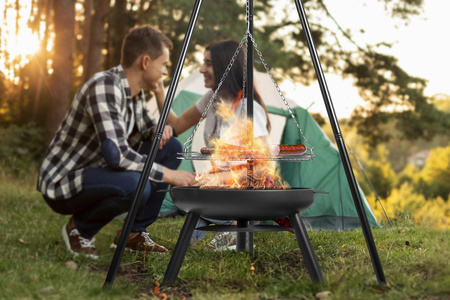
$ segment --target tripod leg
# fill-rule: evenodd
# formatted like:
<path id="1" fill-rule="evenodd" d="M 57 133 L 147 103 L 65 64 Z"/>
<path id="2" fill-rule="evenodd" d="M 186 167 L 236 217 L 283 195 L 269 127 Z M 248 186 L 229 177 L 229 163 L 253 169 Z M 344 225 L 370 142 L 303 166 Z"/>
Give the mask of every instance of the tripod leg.
<path id="1" fill-rule="evenodd" d="M 156 156 L 163 132 L 174 97 L 183 66 L 194 29 L 195 25 L 197 21 L 201 6 L 203 0 L 196 0 L 195 4 L 192 11 L 186 34 L 173 76 L 171 81 L 160 117 L 156 129 L 153 142 L 145 163 L 131 207 L 123 226 L 122 235 L 120 239 L 109 268 L 108 273 L 103 286 L 105 288 L 113 286 L 120 264 L 125 248 L 127 240 L 131 231 L 131 228 L 135 219 L 145 186 L 146 181 L 147 181 Z"/>
<path id="2" fill-rule="evenodd" d="M 299 214 L 295 214 L 288 217 L 293 228 L 303 257 L 307 268 L 311 278 L 314 283 L 323 283 L 324 281 L 323 275 L 321 271 L 320 266 L 318 262 L 310 241 L 305 226 L 300 218 Z"/>
<path id="3" fill-rule="evenodd" d="M 196 225 L 199 218 L 199 215 L 192 213 L 188 213 L 184 224 L 181 231 L 173 253 L 170 261 L 166 270 L 165 275 L 163 281 L 164 284 L 174 284 L 175 282 L 182 264 L 188 247 L 194 230 Z"/>
<path id="4" fill-rule="evenodd" d="M 309 50 L 318 80 L 328 115 L 333 131 L 343 165 L 356 209 L 358 214 L 361 225 L 374 270 L 379 284 L 386 283 L 386 279 L 381 264 L 373 237 L 359 192 L 356 181 L 350 161 L 340 129 L 339 124 L 334 109 L 326 82 L 316 49 L 314 44 L 304 8 L 302 2 L 299 0 L 295 0 L 295 2 L 299 16 L 308 46 Z"/>

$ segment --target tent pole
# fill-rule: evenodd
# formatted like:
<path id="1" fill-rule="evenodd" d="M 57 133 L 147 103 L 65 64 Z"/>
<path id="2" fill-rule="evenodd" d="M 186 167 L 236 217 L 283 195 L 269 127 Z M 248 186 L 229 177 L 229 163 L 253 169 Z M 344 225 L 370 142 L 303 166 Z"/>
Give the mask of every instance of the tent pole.
<path id="1" fill-rule="evenodd" d="M 378 194 L 370 179 L 364 169 L 362 165 L 356 156 L 355 152 L 349 147 L 350 153 L 351 153 L 362 172 L 364 176 L 370 187 L 374 193 L 376 201 L 378 201 L 390 225 L 390 227 L 393 227 L 393 224 L 391 220 L 387 214 L 382 204 Z"/>
<path id="2" fill-rule="evenodd" d="M 115 252 L 103 287 L 112 287 L 114 283 L 132 226 L 136 217 L 137 212 L 151 169 L 153 165 L 167 120 L 172 104 L 187 52 L 193 33 L 200 9 L 201 8 L 202 0 L 196 0 L 190 19 L 181 50 L 173 76 L 171 80 L 164 104 L 161 112 L 154 137 L 149 154 L 147 157 L 129 212 L 123 226 L 122 233 Z"/>
<path id="3" fill-rule="evenodd" d="M 364 208 L 353 172 L 350 161 L 340 129 L 339 124 L 337 119 L 323 72 L 315 46 L 313 41 L 309 25 L 303 5 L 300 0 L 295 0 L 295 2 L 307 43 L 316 74 L 320 87 L 328 115 L 333 131 L 343 165 L 347 178 L 362 228 L 367 246 L 370 254 L 372 263 L 379 285 L 386 284 L 386 280 L 374 241 L 367 217 L 365 213 Z"/>

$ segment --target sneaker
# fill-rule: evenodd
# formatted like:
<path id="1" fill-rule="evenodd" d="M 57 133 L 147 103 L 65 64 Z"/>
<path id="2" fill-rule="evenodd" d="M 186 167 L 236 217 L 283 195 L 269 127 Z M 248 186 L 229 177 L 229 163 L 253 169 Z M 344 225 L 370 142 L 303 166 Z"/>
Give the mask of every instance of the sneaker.
<path id="1" fill-rule="evenodd" d="M 211 241 L 208 246 L 210 248 L 215 251 L 231 250 L 235 250 L 236 249 L 236 245 L 237 233 L 235 232 L 220 232 L 215 235 L 215 236 Z"/>
<path id="2" fill-rule="evenodd" d="M 132 251 L 154 252 L 161 253 L 165 253 L 169 252 L 165 247 L 157 244 L 150 238 L 148 232 L 131 232 L 128 239 L 125 250 Z M 116 249 L 122 232 L 122 229 L 119 229 L 113 242 L 110 247 Z"/>
<path id="3" fill-rule="evenodd" d="M 67 224 L 65 224 L 62 230 L 62 235 L 69 253 L 70 252 L 77 256 L 81 255 L 90 258 L 95 259 L 99 258 L 94 244 L 95 238 L 87 239 L 82 237 L 77 229 L 75 223 L 73 215 Z"/>

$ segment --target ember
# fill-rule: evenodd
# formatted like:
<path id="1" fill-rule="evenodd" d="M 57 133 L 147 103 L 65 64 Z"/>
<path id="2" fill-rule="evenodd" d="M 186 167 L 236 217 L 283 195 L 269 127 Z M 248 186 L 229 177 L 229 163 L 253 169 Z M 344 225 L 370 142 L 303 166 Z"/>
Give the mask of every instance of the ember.
<path id="1" fill-rule="evenodd" d="M 253 130 L 253 124 L 251 120 L 239 116 L 235 116 L 228 105 L 221 103 L 219 108 L 221 118 L 229 125 L 219 139 L 215 139 L 211 141 L 213 148 L 203 148 L 201 152 L 211 154 L 211 160 L 212 168 L 204 172 L 197 174 L 196 180 L 201 184 L 201 188 L 216 189 L 287 189 L 290 187 L 282 181 L 275 161 L 268 159 L 272 156 L 271 147 L 264 139 L 258 138 L 253 138 L 252 134 Z"/>

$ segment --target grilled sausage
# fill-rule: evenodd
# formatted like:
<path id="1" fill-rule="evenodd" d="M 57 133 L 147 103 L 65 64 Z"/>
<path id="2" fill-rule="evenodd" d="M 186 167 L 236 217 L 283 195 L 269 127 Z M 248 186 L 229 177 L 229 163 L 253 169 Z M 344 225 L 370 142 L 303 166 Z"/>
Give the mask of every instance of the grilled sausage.
<path id="1" fill-rule="evenodd" d="M 201 153 L 204 154 L 212 154 L 215 150 L 215 148 L 207 147 L 202 147 L 200 150 Z"/>
<path id="2" fill-rule="evenodd" d="M 305 153 L 307 149 L 305 145 L 301 144 L 291 145 L 286 145 L 282 144 L 280 145 L 272 145 L 271 148 L 271 153 L 276 156 L 279 155 L 301 155 Z"/>
<path id="3" fill-rule="evenodd" d="M 271 154 L 275 156 L 280 155 L 301 155 L 305 153 L 307 149 L 305 145 L 301 144 L 291 145 L 280 144 L 280 145 L 276 144 L 271 146 Z M 255 154 L 257 150 L 248 149 L 238 146 L 229 145 L 228 149 L 222 149 L 218 150 L 224 154 L 232 152 L 237 150 L 243 154 Z M 199 150 L 203 154 L 211 154 L 218 149 L 210 147 L 204 147 Z"/>
<path id="4" fill-rule="evenodd" d="M 227 147 L 222 149 L 222 148 L 217 149 L 217 148 L 208 147 L 204 147 L 199 150 L 203 154 L 212 154 L 216 151 L 219 151 L 219 153 L 227 154 L 232 153 L 237 154 L 235 153 L 248 154 L 253 154 L 257 151 L 256 150 L 250 149 L 248 149 L 244 147 L 233 145 L 227 145 Z"/>

